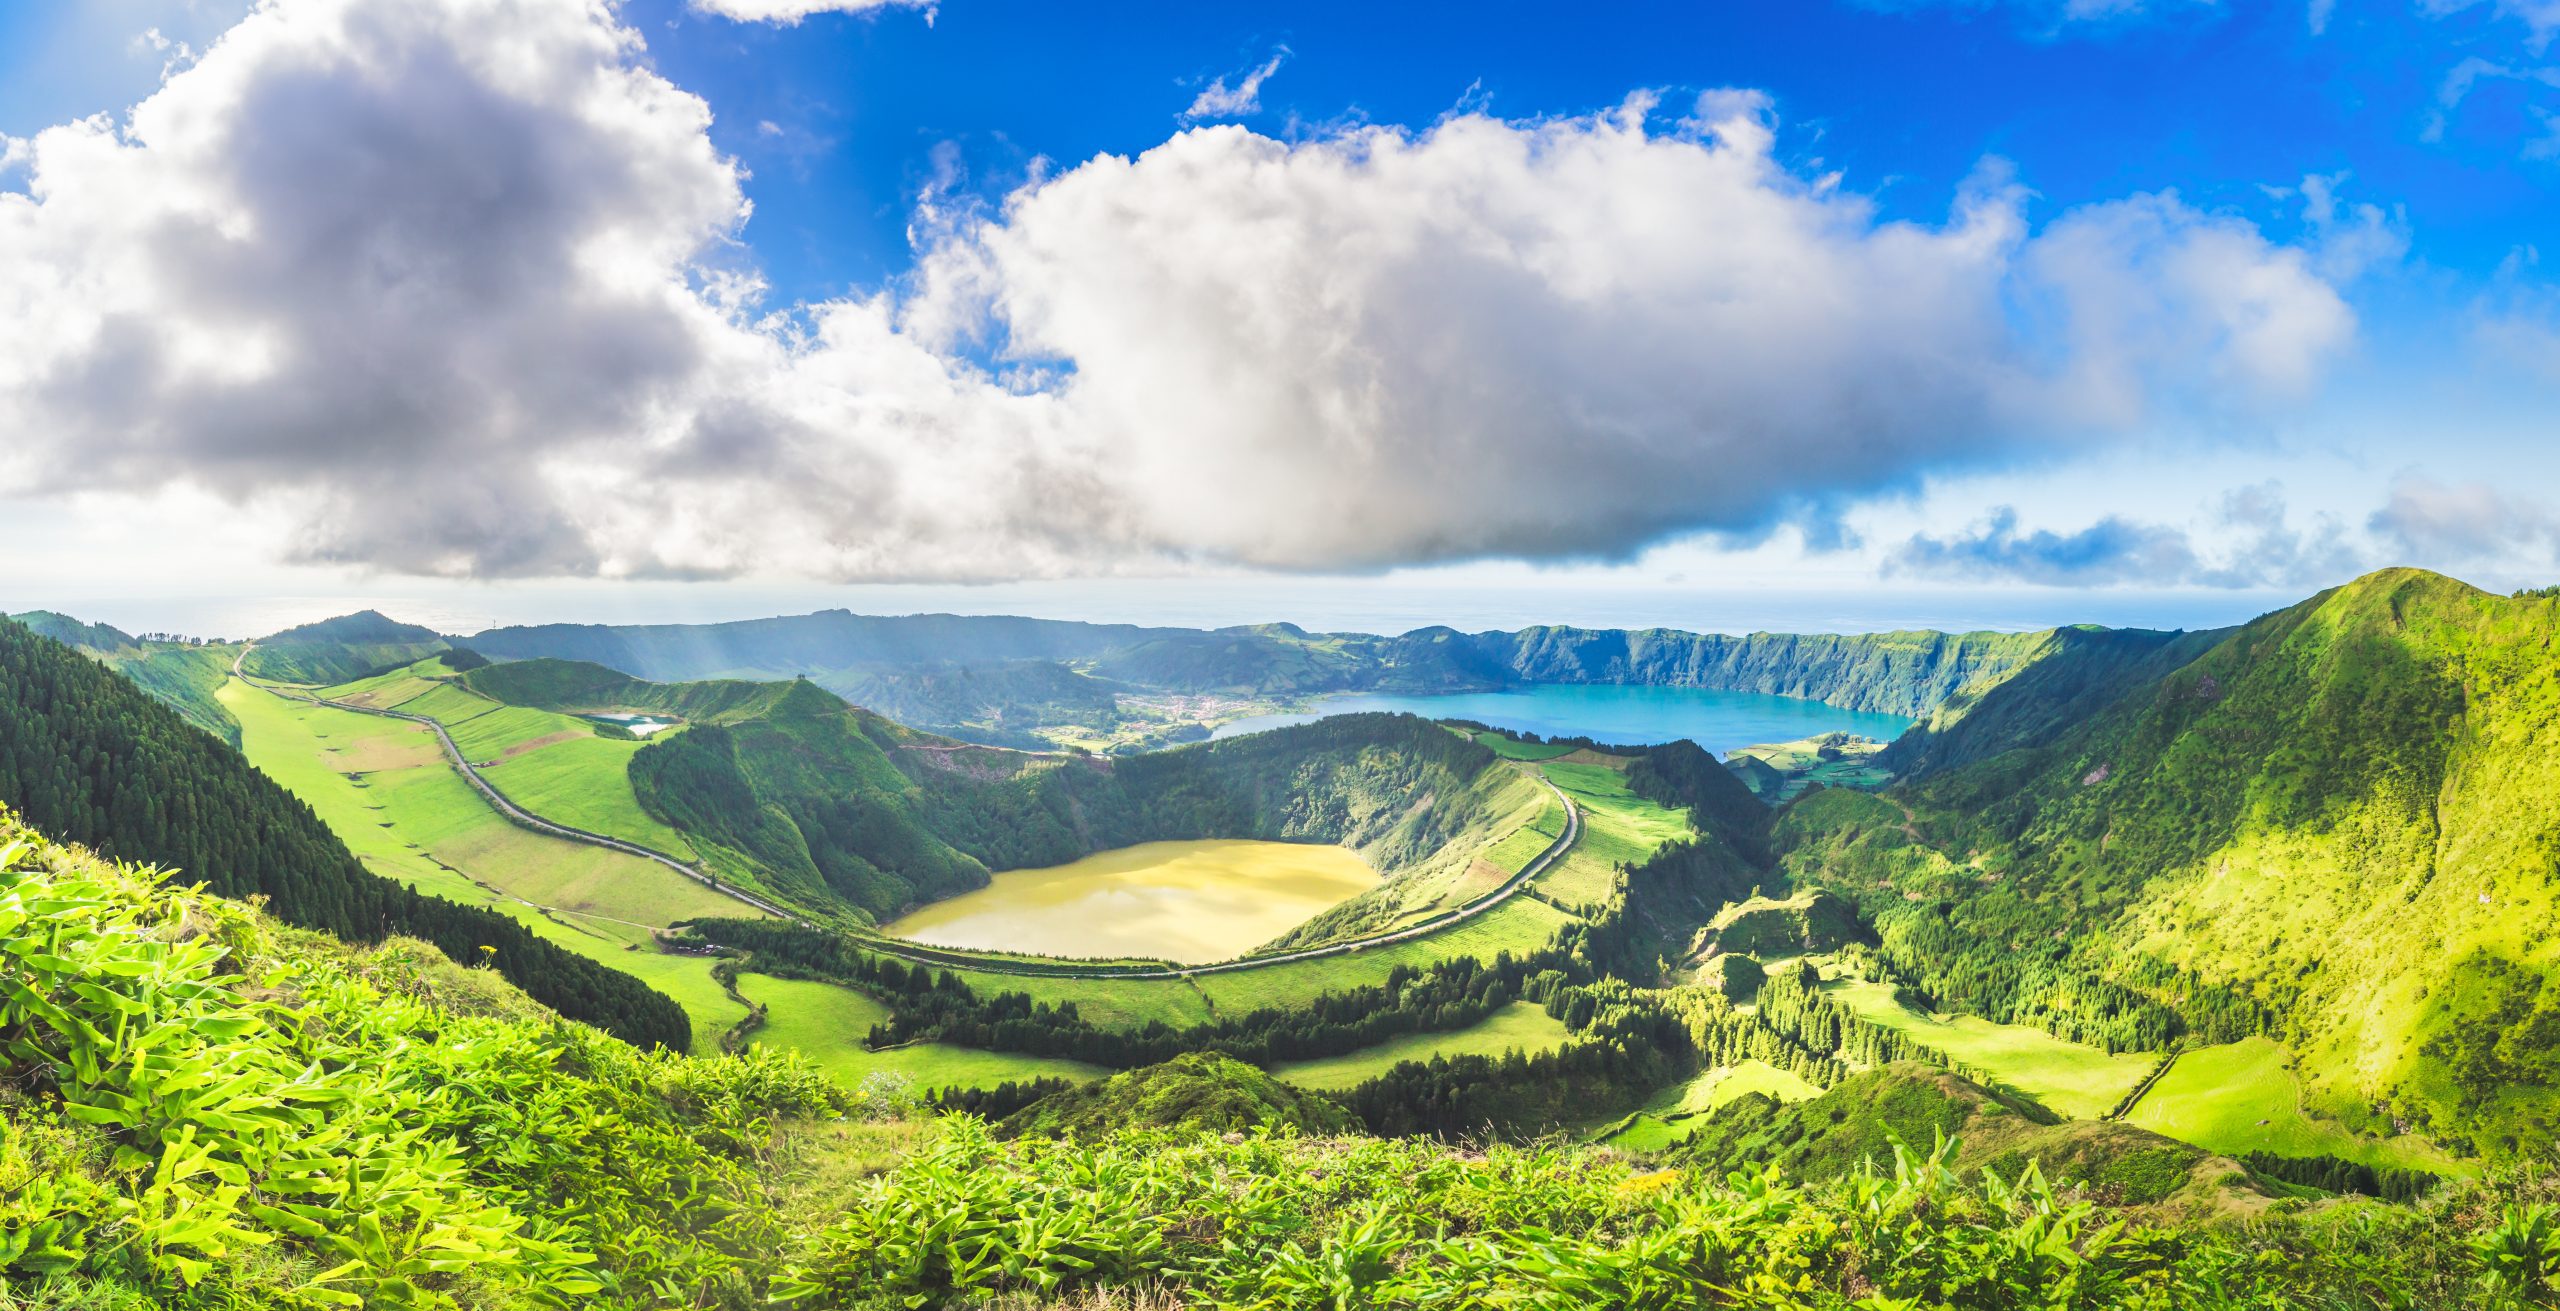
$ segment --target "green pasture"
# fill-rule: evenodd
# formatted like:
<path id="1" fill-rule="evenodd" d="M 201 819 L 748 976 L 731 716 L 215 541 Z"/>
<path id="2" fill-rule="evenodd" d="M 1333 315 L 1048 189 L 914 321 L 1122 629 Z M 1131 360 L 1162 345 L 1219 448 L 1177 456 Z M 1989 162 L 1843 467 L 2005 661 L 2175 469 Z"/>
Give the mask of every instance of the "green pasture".
<path id="1" fill-rule="evenodd" d="M 648 814 L 640 805 L 628 775 L 630 758 L 643 744 L 587 735 L 547 745 L 481 769 L 483 776 L 516 804 L 534 814 L 573 827 L 628 840 L 689 861 L 698 853 L 679 831 Z"/>
<path id="2" fill-rule="evenodd" d="M 1081 979 L 1001 974 L 960 969 L 954 970 L 975 992 L 990 996 L 1018 992 L 1052 1005 L 1074 1002 L 1082 1019 L 1107 1029 L 1134 1029 L 1156 1020 L 1178 1029 L 1204 1023 L 1211 1018 L 1208 1004 L 1191 982 L 1183 979 Z"/>
<path id="3" fill-rule="evenodd" d="M 1435 1056 L 1480 1055 L 1497 1058 L 1514 1049 L 1532 1055 L 1561 1048 L 1570 1038 L 1565 1026 L 1534 1003 L 1520 1001 L 1509 1004 L 1473 1026 L 1453 1031 L 1402 1035 L 1379 1044 L 1339 1056 L 1276 1064 L 1271 1073 L 1287 1082 L 1313 1090 L 1349 1089 L 1383 1074 L 1406 1061 L 1427 1062 Z"/>
<path id="4" fill-rule="evenodd" d="M 2097 1048 L 2069 1042 L 2029 1026 L 1999 1024 L 1968 1015 L 1942 1016 L 1915 1012 L 1895 1000 L 1891 984 L 1854 979 L 1832 985 L 1825 990 L 1859 1017 L 1909 1036 L 1975 1071 L 2031 1097 L 2060 1114 L 2078 1119 L 2095 1119 L 2108 1113 L 2157 1064 L 2157 1053 L 2109 1054 Z"/>
<path id="5" fill-rule="evenodd" d="M 648 947 L 646 927 L 694 915 L 740 915 L 751 911 L 654 862 L 525 830 L 500 817 L 433 749 L 432 763 L 351 775 L 343 762 L 387 756 L 394 747 L 417 757 L 434 742 L 423 728 L 360 713 L 289 701 L 233 680 L 217 696 L 243 727 L 243 750 L 253 765 L 307 803 L 369 869 L 430 895 L 500 910 L 555 943 L 651 983 L 683 1006 L 693 1021 L 698 1052 L 744 1014 L 710 978 L 710 960 L 658 954 Z M 557 908 L 550 916 L 524 902 Z"/>
<path id="6" fill-rule="evenodd" d="M 1735 1065 L 1710 1069 L 1685 1082 L 1666 1088 L 1600 1140 L 1608 1145 L 1636 1152 L 1662 1151 L 1688 1139 L 1704 1117 L 1741 1096 L 1758 1092 L 1784 1102 L 1804 1101 L 1818 1095 L 1822 1090 L 1793 1073 L 1759 1060 L 1748 1060 Z"/>
<path id="7" fill-rule="evenodd" d="M 1585 906 L 1600 905 L 1612 895 L 1619 867 L 1640 863 L 1669 842 L 1689 837 L 1692 831 L 1685 811 L 1669 809 L 1630 793 L 1622 770 L 1603 765 L 1554 762 L 1538 766 L 1550 780 L 1565 791 L 1582 811 L 1583 834 L 1574 847 L 1533 882 L 1537 890 L 1566 903 Z"/>
<path id="8" fill-rule="evenodd" d="M 2127 1116 L 2128 1123 L 2235 1157 L 2252 1150 L 2294 1157 L 2330 1155 L 2368 1165 L 2409 1167 L 2465 1175 L 2472 1170 L 2417 1137 L 2386 1138 L 2355 1133 L 2337 1122 L 2313 1117 L 2303 1110 L 2299 1082 L 2287 1063 L 2287 1049 L 2269 1038 L 2253 1037 L 2239 1042 L 2184 1052 Z"/>
<path id="9" fill-rule="evenodd" d="M 747 974 L 739 980 L 742 994 L 766 1007 L 767 1021 L 753 1040 L 763 1046 L 795 1050 L 850 1088 L 872 1073 L 905 1073 L 922 1088 L 991 1086 L 1007 1081 L 1048 1077 L 1082 1081 L 1107 1075 L 1107 1069 L 1075 1061 L 987 1051 L 932 1042 L 876 1053 L 865 1050 L 864 1041 L 871 1026 L 889 1018 L 887 1008 L 860 993 L 829 983 Z"/>
<path id="10" fill-rule="evenodd" d="M 1525 743 L 1500 732 L 1480 732 L 1472 734 L 1473 740 L 1506 759 L 1518 761 L 1545 761 L 1569 754 L 1578 748 L 1567 745 Z"/>
<path id="11" fill-rule="evenodd" d="M 1301 1007 L 1322 993 L 1383 984 L 1389 972 L 1400 963 L 1426 968 L 1437 961 L 1469 956 L 1489 961 L 1505 949 L 1521 956 L 1545 947 L 1558 929 L 1573 921 L 1573 917 L 1526 896 L 1515 896 L 1479 916 L 1420 938 L 1321 959 L 1203 975 L 1195 979 L 1221 1015 L 1239 1015 L 1265 1007 Z"/>

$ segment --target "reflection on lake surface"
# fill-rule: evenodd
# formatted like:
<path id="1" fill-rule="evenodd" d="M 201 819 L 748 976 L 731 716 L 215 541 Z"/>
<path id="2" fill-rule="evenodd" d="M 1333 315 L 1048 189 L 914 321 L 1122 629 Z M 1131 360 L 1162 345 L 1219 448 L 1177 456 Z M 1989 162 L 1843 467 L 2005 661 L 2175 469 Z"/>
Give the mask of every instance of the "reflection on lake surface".
<path id="1" fill-rule="evenodd" d="M 1151 843 L 1105 852 L 1063 866 L 996 873 L 991 886 L 928 905 L 885 926 L 888 931 L 918 942 L 938 946 L 1090 958 L 1137 957 L 1191 964 L 1229 959 L 1271 940 L 1323 910 L 1380 884 L 1379 874 L 1345 847 L 1318 844 L 1214 840 Z"/>
<path id="2" fill-rule="evenodd" d="M 1604 743 L 1651 744 L 1687 738 L 1719 757 L 1741 746 L 1790 741 L 1838 730 L 1890 741 L 1912 722 L 1901 716 L 1847 710 L 1818 701 L 1754 693 L 1661 686 L 1541 684 L 1506 691 L 1436 695 L 1348 694 L 1321 698 L 1306 712 L 1255 716 L 1222 724 L 1212 736 L 1222 738 L 1348 713 L 1383 711 L 1478 721 L 1508 730 L 1546 736 L 1588 736 Z"/>

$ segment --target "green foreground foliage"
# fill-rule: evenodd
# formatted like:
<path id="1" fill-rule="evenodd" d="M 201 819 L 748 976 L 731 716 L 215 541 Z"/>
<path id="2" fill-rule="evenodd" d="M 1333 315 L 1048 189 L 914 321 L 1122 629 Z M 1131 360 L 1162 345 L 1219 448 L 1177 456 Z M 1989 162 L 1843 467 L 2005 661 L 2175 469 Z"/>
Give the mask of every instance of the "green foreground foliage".
<path id="1" fill-rule="evenodd" d="M 2355 1207 L 2241 1227 L 2158 1222 L 2053 1186 L 2032 1164 L 2013 1174 L 1960 1175 L 1947 1140 L 1824 1184 L 1792 1185 L 1773 1172 L 1711 1176 L 1650 1167 L 1590 1149 L 1530 1145 L 1464 1153 L 1424 1142 L 1134 1131 L 1102 1143 L 1002 1142 L 974 1120 L 947 1121 L 940 1140 L 871 1185 L 778 1287 L 785 1300 L 809 1309 L 1058 1304 L 1089 1290 L 1155 1289 L 1162 1305 L 1229 1308 L 1755 1308 L 1767 1311 L 1856 1308 L 1860 1311 L 2446 1307 L 2547 1306 L 2560 1247 L 2543 1204 L 2477 1194 L 2429 1209 Z M 1142 1305 L 1104 1295 L 1074 1306 Z"/>
<path id="2" fill-rule="evenodd" d="M 116 866 L 43 842 L 0 812 L 0 1306 L 24 1293 L 43 1306 L 290 1307 L 744 1306 L 791 1234 L 771 1182 L 789 1156 L 778 1123 L 839 1110 L 844 1094 L 797 1060 L 759 1057 L 703 1061 L 643 1052 L 542 1011 L 487 972 L 453 968 L 425 950 L 391 951 L 401 969 L 375 970 L 375 957 L 278 926 L 247 906 L 171 888 L 156 871 Z"/>
<path id="3" fill-rule="evenodd" d="M 0 622 L 0 800 L 42 831 L 118 859 L 176 869 L 225 896 L 262 897 L 278 919 L 366 943 L 396 933 L 428 939 L 457 960 L 490 964 L 546 1004 L 637 1043 L 689 1047 L 691 1023 L 677 1004 L 632 977 L 566 951 L 499 913 L 427 896 L 367 870 L 311 808 L 218 741 L 104 665 L 15 623 Z"/>

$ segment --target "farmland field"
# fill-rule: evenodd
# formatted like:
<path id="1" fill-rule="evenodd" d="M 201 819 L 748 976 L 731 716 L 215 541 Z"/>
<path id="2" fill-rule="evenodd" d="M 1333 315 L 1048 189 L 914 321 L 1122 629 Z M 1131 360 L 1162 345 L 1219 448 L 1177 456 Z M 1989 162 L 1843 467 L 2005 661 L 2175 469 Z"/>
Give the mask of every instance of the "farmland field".
<path id="1" fill-rule="evenodd" d="M 1197 983 L 1221 1014 L 1238 1015 L 1261 1007 L 1301 1007 L 1321 993 L 1382 984 L 1397 963 L 1426 968 L 1436 961 L 1468 956 L 1488 961 L 1505 949 L 1521 955 L 1540 949 L 1573 917 L 1525 896 L 1515 896 L 1477 917 L 1417 939 L 1316 960 L 1197 976 Z"/>
<path id="2" fill-rule="evenodd" d="M 1602 904 L 1612 894 L 1619 866 L 1641 862 L 1666 843 L 1691 835 L 1686 812 L 1668 809 L 1629 792 L 1622 769 L 1595 763 L 1570 763 L 1560 760 L 1539 766 L 1550 780 L 1563 789 L 1582 811 L 1583 832 L 1576 846 L 1534 881 L 1538 890 L 1568 904 L 1587 907 Z"/>

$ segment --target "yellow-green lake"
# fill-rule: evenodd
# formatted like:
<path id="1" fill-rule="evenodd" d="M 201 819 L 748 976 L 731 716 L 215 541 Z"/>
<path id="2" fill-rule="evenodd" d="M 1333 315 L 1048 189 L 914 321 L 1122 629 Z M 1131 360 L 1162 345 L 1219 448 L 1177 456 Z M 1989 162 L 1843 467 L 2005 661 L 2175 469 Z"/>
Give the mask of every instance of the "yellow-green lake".
<path id="1" fill-rule="evenodd" d="M 1380 884 L 1380 875 L 1352 851 L 1333 845 L 1231 840 L 1153 842 L 1095 854 L 1067 865 L 997 873 L 988 887 L 927 905 L 885 926 L 895 934 L 927 945 L 1090 958 L 1141 957 L 1190 964 L 1229 959 L 1271 940 L 1326 909 Z"/>

